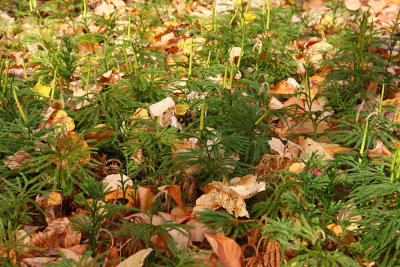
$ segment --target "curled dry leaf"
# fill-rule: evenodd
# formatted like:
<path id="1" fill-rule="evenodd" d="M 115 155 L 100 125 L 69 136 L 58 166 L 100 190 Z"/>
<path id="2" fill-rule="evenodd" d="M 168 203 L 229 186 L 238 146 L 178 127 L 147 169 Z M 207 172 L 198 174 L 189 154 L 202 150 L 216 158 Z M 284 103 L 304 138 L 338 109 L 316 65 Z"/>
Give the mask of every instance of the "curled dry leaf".
<path id="1" fill-rule="evenodd" d="M 217 254 L 219 260 L 222 265 L 226 267 L 242 267 L 242 251 L 240 247 L 234 240 L 227 237 L 210 235 L 208 234 L 204 234 L 210 244 L 215 254 Z"/>
<path id="2" fill-rule="evenodd" d="M 242 47 L 232 47 L 229 52 L 229 61 L 231 65 L 235 63 L 236 58 L 237 58 L 242 54 L 243 56 L 243 52 L 241 48 Z"/>
<path id="3" fill-rule="evenodd" d="M 46 129 L 52 126 L 55 126 L 58 132 L 64 131 L 66 132 L 70 132 L 74 130 L 75 126 L 74 122 L 72 118 L 68 116 L 66 112 L 62 110 L 54 110 L 54 112 L 52 112 L 48 118 L 46 125 Z"/>
<path id="4" fill-rule="evenodd" d="M 45 263 L 49 263 L 56 262 L 58 258 L 54 257 L 34 257 L 32 258 L 25 258 L 21 260 L 21 267 L 42 266 L 44 266 Z"/>
<path id="5" fill-rule="evenodd" d="M 6 166 L 12 170 L 14 170 L 18 171 L 21 169 L 22 165 L 27 163 L 29 159 L 34 158 L 25 150 L 18 150 L 18 151 L 14 153 L 14 155 L 9 156 L 6 161 L 5 159 L 3 162 Z"/>
<path id="6" fill-rule="evenodd" d="M 137 190 L 131 189 L 133 188 L 128 188 L 125 193 L 125 197 L 128 201 L 127 206 L 130 207 L 138 207 L 143 210 L 150 210 L 152 206 L 153 198 L 154 200 L 155 195 L 151 187 L 149 186 L 139 186 Z M 115 191 L 110 193 L 105 196 L 105 200 L 106 202 L 113 201 L 118 199 L 122 199 L 124 197 L 123 192 L 121 189 L 119 189 Z"/>
<path id="7" fill-rule="evenodd" d="M 221 207 L 227 210 L 228 213 L 237 215 L 238 216 L 242 216 L 249 217 L 244 200 L 251 197 L 257 193 L 265 190 L 265 182 L 257 182 L 257 177 L 251 174 L 242 178 L 236 177 L 231 180 L 231 185 L 228 185 L 227 181 L 220 182 L 212 181 L 207 187 L 207 193 L 196 200 L 196 205 L 192 212 L 201 211 L 207 208 L 210 209 L 217 209 Z"/>
<path id="8" fill-rule="evenodd" d="M 58 218 L 49 223 L 45 230 L 41 232 L 36 232 L 31 235 L 31 245 L 36 246 L 43 248 L 49 248 L 54 247 L 56 248 L 61 247 L 66 248 L 71 247 L 80 243 L 81 238 L 81 234 L 72 230 L 70 226 L 70 222 L 68 218 L 64 217 L 62 218 Z"/>

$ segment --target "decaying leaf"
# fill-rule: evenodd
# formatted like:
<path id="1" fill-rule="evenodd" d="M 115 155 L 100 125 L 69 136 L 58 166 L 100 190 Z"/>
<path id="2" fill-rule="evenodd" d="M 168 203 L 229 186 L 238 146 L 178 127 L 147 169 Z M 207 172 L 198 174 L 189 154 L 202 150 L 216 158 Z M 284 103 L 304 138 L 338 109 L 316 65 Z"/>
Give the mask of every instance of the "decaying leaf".
<path id="1" fill-rule="evenodd" d="M 53 247 L 57 248 L 61 247 L 62 248 L 66 248 L 71 247 L 80 243 L 81 238 L 81 234 L 72 230 L 71 228 L 69 219 L 65 217 L 61 218 L 58 218 L 49 223 L 47 227 L 41 232 L 36 232 L 31 235 L 31 245 L 36 246 L 43 248 L 49 248 Z"/>
<path id="2" fill-rule="evenodd" d="M 5 159 L 3 162 L 6 166 L 12 170 L 14 170 L 18 171 L 21 169 L 22 165 L 27 163 L 30 158 L 31 160 L 32 156 L 25 150 L 18 150 L 18 151 L 14 153 L 14 155 L 9 156 L 6 161 Z"/>
<path id="3" fill-rule="evenodd" d="M 236 177 L 231 180 L 231 185 L 228 185 L 227 181 L 220 182 L 212 181 L 207 187 L 207 193 L 196 200 L 196 205 L 192 212 L 201 211 L 207 208 L 210 209 L 217 209 L 221 207 L 227 210 L 228 213 L 237 215 L 238 216 L 242 216 L 249 217 L 244 200 L 251 197 L 257 193 L 265 190 L 265 182 L 257 182 L 257 177 L 250 174 L 242 178 Z"/>

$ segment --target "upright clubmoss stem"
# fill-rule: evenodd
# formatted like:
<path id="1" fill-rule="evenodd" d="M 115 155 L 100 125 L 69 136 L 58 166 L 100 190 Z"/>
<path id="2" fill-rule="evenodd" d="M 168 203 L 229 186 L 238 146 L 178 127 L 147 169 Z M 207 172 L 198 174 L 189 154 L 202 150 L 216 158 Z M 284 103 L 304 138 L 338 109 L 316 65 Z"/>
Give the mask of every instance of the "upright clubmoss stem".
<path id="1" fill-rule="evenodd" d="M 55 92 L 56 81 L 57 75 L 57 66 L 54 73 L 52 88 L 51 95 L 51 99 L 49 100 L 53 101 Z"/>
<path id="2" fill-rule="evenodd" d="M 382 89 L 380 101 L 379 108 L 379 114 L 381 114 L 382 110 L 383 100 L 385 88 L 385 86 L 383 83 Z"/>
<path id="3" fill-rule="evenodd" d="M 224 76 L 223 85 L 224 89 L 226 89 L 227 83 L 228 68 L 228 63 L 225 64 L 225 69 Z"/>
<path id="4" fill-rule="evenodd" d="M 229 89 L 233 90 L 232 89 L 233 81 L 233 77 L 235 76 L 234 72 L 235 66 L 234 62 L 232 60 L 230 74 Z"/>
<path id="5" fill-rule="evenodd" d="M 25 80 L 27 80 L 28 76 L 27 78 L 27 74 L 25 62 L 25 58 L 23 56 L 22 58 L 22 63 L 23 67 L 24 75 Z"/>
<path id="6" fill-rule="evenodd" d="M 200 124 L 200 130 L 201 132 L 204 128 L 204 124 L 205 110 L 205 100 L 204 98 L 202 105 L 201 111 Z"/>
<path id="7" fill-rule="evenodd" d="M 83 0 L 83 18 L 86 19 L 87 17 L 88 4 L 88 0 Z"/>
<path id="8" fill-rule="evenodd" d="M 393 182 L 396 176 L 397 179 L 400 174 L 400 170 L 399 169 L 400 167 L 398 163 L 399 160 L 398 159 L 400 151 L 400 144 L 397 148 L 392 161 L 391 166 L 391 182 Z"/>
<path id="9" fill-rule="evenodd" d="M 23 119 L 25 123 L 27 123 L 27 119 L 25 114 L 19 101 L 17 94 L 15 90 L 15 88 L 12 83 L 12 89 L 14 98 L 18 108 L 21 116 Z"/>
<path id="10" fill-rule="evenodd" d="M 271 12 L 270 0 L 267 0 L 267 17 L 266 28 L 267 32 L 269 31 L 270 23 L 270 10 Z"/>
<path id="11" fill-rule="evenodd" d="M 368 118 L 367 118 L 364 131 L 363 138 L 360 151 L 360 156 L 363 157 L 366 143 L 367 135 L 368 132 L 369 122 Z M 362 159 L 360 157 L 359 161 L 361 164 Z"/>
<path id="12" fill-rule="evenodd" d="M 129 15 L 128 24 L 128 36 L 127 37 L 129 42 L 131 39 L 131 18 Z"/>
<path id="13" fill-rule="evenodd" d="M 87 74 L 86 83 L 86 95 L 88 95 L 90 80 L 91 65 L 89 65 L 89 69 Z"/>
<path id="14" fill-rule="evenodd" d="M 193 38 L 191 38 L 190 54 L 189 61 L 188 79 L 192 78 L 191 77 L 192 72 L 193 56 Z"/>

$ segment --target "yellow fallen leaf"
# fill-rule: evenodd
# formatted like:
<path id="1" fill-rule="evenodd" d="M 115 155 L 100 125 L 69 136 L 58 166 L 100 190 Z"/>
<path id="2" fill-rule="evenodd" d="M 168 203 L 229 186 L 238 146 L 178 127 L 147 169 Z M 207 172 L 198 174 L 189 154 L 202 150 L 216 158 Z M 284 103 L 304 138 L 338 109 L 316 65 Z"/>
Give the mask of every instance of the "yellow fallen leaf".
<path id="1" fill-rule="evenodd" d="M 341 226 L 334 223 L 332 223 L 328 225 L 327 224 L 326 228 L 331 231 L 335 234 L 335 236 L 339 237 L 343 234 L 343 230 L 342 230 Z"/>
<path id="2" fill-rule="evenodd" d="M 187 110 L 188 112 L 189 106 L 188 104 L 181 104 L 179 105 L 178 105 L 174 107 L 175 113 L 176 115 L 180 116 L 186 114 Z"/>
<path id="3" fill-rule="evenodd" d="M 38 93 L 40 95 L 47 98 L 51 95 L 50 94 L 52 88 L 49 86 L 45 86 L 41 84 L 40 80 L 39 80 L 34 87 L 33 90 L 34 91 Z"/>
<path id="4" fill-rule="evenodd" d="M 289 171 L 295 173 L 299 173 L 303 172 L 306 166 L 304 163 L 300 162 L 295 162 L 297 163 L 294 163 L 289 167 Z"/>

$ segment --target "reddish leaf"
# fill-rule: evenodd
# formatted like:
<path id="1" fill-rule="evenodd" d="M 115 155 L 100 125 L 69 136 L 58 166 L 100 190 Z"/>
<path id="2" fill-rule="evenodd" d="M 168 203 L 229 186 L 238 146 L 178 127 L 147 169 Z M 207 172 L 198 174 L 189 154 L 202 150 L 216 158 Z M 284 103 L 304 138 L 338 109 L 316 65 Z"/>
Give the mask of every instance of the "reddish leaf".
<path id="1" fill-rule="evenodd" d="M 221 264 L 226 267 L 242 267 L 242 251 L 240 247 L 234 240 L 227 237 L 220 237 L 212 235 L 205 234 L 205 236 L 211 245 L 213 250 L 217 255 Z"/>

